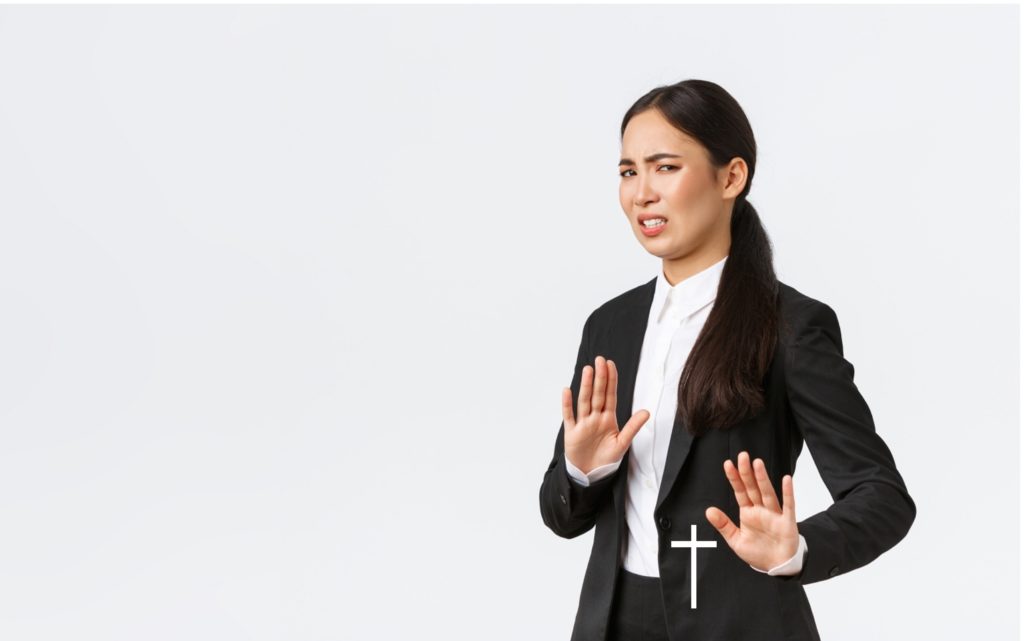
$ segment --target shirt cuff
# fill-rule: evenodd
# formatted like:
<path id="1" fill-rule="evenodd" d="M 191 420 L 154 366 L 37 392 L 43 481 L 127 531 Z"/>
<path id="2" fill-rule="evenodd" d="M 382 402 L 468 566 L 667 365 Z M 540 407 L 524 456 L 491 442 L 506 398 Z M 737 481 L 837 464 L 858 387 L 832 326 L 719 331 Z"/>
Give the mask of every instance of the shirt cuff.
<path id="1" fill-rule="evenodd" d="M 799 538 L 798 550 L 791 559 L 767 571 L 761 570 L 751 565 L 750 567 L 759 572 L 774 576 L 789 576 L 799 574 L 803 567 L 804 558 L 807 551 L 807 543 L 802 533 Z"/>
<path id="2" fill-rule="evenodd" d="M 621 463 L 622 459 L 613 463 L 600 466 L 588 473 L 584 473 L 578 468 L 571 463 L 566 454 L 565 459 L 567 472 L 572 480 L 583 486 L 588 486 L 593 483 L 614 473 L 618 468 Z"/>

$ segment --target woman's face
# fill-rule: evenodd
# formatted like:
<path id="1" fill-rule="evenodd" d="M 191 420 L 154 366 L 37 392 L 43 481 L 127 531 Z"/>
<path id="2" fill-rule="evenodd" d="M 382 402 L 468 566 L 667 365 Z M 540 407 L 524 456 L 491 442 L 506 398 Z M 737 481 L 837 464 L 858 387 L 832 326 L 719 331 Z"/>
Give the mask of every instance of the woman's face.
<path id="1" fill-rule="evenodd" d="M 745 185 L 746 163 L 739 157 L 718 171 L 712 166 L 706 149 L 697 141 L 674 127 L 654 108 L 632 117 L 624 132 L 622 142 L 622 160 L 620 164 L 620 203 L 638 240 L 648 252 L 665 260 L 701 263 L 717 260 L 728 253 L 730 245 L 730 220 L 733 201 Z M 665 223 L 652 229 L 645 227 L 641 220 L 655 216 L 663 218 Z"/>

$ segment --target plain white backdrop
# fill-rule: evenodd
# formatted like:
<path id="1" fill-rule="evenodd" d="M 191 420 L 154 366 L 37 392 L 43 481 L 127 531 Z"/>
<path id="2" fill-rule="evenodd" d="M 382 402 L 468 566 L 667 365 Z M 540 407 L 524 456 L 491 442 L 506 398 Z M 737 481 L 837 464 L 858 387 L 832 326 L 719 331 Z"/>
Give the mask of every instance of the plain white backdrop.
<path id="1" fill-rule="evenodd" d="M 824 640 L 1014 638 L 1018 637 L 1018 354 L 1019 9 L 1015 6 L 180 6 L 0 6 L 0 638 L 15 640 L 163 640 L 568 639 L 593 534 L 561 540 L 542 525 L 537 495 L 560 422 L 560 392 L 570 379 L 583 320 L 595 306 L 654 277 L 661 265 L 633 237 L 617 199 L 620 118 L 632 102 L 651 88 L 689 78 L 712 79 L 735 96 L 752 122 L 759 149 L 751 196 L 773 240 L 779 279 L 835 308 L 858 384 L 919 508 L 908 538 L 866 567 L 806 588 Z M 805 448 L 794 479 L 799 520 L 825 508 L 831 500 Z"/>

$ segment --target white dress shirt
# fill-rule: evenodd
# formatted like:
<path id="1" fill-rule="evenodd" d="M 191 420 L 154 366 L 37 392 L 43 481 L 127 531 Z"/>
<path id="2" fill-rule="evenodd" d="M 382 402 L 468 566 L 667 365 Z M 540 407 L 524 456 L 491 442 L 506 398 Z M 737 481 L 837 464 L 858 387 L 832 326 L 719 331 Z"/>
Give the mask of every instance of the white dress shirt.
<path id="1" fill-rule="evenodd" d="M 623 567 L 634 574 L 659 577 L 658 553 L 659 539 L 654 513 L 677 409 L 677 389 L 684 365 L 712 308 L 726 258 L 672 286 L 661 269 L 659 271 L 638 366 L 633 399 L 633 412 L 646 408 L 652 415 L 633 439 L 628 456 L 626 509 L 627 536 L 621 551 Z M 601 466 L 585 474 L 571 463 L 566 455 L 566 465 L 571 480 L 585 486 L 615 472 L 622 460 Z M 804 537 L 800 534 L 798 551 L 790 560 L 767 571 L 771 575 L 797 575 L 802 568 L 807 546 Z"/>

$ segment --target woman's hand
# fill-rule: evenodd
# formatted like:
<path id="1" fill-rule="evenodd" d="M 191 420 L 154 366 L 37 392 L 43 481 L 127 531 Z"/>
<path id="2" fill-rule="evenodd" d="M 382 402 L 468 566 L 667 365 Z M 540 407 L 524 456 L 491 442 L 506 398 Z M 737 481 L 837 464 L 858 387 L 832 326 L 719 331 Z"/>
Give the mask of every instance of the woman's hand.
<path id="1" fill-rule="evenodd" d="M 769 480 L 763 461 L 756 458 L 752 469 L 748 452 L 741 452 L 738 456 L 738 470 L 731 460 L 726 460 L 724 464 L 725 473 L 733 488 L 740 508 L 740 528 L 736 526 L 727 515 L 718 508 L 710 507 L 706 510 L 706 518 L 714 526 L 737 555 L 750 565 L 765 572 L 791 559 L 799 547 L 799 537 L 795 513 L 795 502 L 791 475 L 784 476 L 782 482 L 783 503 L 780 509 L 774 489 Z"/>
<path id="2" fill-rule="evenodd" d="M 647 410 L 640 410 L 629 419 L 621 431 L 618 427 L 616 415 L 617 385 L 617 370 L 613 362 L 597 355 L 594 368 L 589 365 L 584 366 L 578 401 L 578 421 L 573 417 L 572 392 L 567 386 L 562 392 L 562 404 L 564 428 L 564 448 L 569 461 L 585 474 L 602 465 L 613 463 L 621 459 L 629 447 L 634 436 L 651 415 Z"/>

